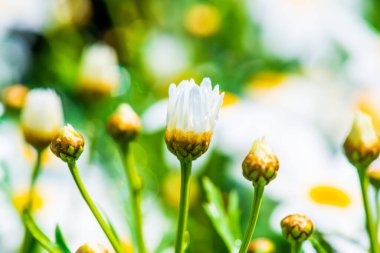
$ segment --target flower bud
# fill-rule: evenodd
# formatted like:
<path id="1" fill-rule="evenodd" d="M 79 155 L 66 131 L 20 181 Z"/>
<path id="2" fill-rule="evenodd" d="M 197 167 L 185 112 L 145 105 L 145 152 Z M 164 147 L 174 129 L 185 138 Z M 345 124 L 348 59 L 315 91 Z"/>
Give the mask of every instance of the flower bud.
<path id="1" fill-rule="evenodd" d="M 29 90 L 27 87 L 21 84 L 15 84 L 7 87 L 3 90 L 2 95 L 2 101 L 6 107 L 6 108 L 17 111 L 21 110 L 23 108 L 27 94 Z"/>
<path id="2" fill-rule="evenodd" d="M 375 189 L 380 190 L 380 167 L 371 167 L 366 171 L 367 175 L 369 178 L 370 183 Z"/>
<path id="3" fill-rule="evenodd" d="M 277 157 L 267 143 L 264 138 L 255 141 L 250 151 L 244 160 L 242 164 L 243 172 L 243 176 L 247 179 L 252 182 L 254 186 L 262 185 L 261 186 L 266 185 L 276 177 L 278 172 L 279 167 L 279 163 Z"/>
<path id="4" fill-rule="evenodd" d="M 57 95 L 54 91 L 47 89 L 36 89 L 29 92 L 26 98 L 25 104 L 21 116 L 21 123 L 25 140 L 35 148 L 41 150 L 47 147 L 50 143 L 52 139 L 58 132 L 63 123 L 63 112 L 60 98 Z"/>
<path id="5" fill-rule="evenodd" d="M 357 112 L 351 129 L 349 134 L 346 139 L 344 143 L 344 148 L 346 156 L 352 165 L 353 165 L 357 168 L 362 168 L 366 169 L 379 155 L 380 149 L 380 140 L 376 132 L 371 119 L 368 115 L 361 112 Z"/>
<path id="6" fill-rule="evenodd" d="M 76 253 L 111 253 L 111 251 L 109 249 L 102 245 L 98 243 L 88 243 L 81 246 L 81 247 L 77 249 Z"/>
<path id="7" fill-rule="evenodd" d="M 307 217 L 303 215 L 298 214 L 294 214 L 286 217 L 281 221 L 281 225 L 283 236 L 291 243 L 301 243 L 306 240 L 311 236 L 314 231 L 314 225 L 311 220 Z"/>
<path id="8" fill-rule="evenodd" d="M 266 238 L 258 238 L 254 240 L 250 243 L 247 253 L 274 253 L 275 251 L 275 246 L 272 241 Z"/>
<path id="9" fill-rule="evenodd" d="M 128 104 L 122 103 L 118 108 L 116 112 L 112 114 L 107 123 L 107 130 L 110 135 L 116 142 L 120 143 L 124 143 L 132 141 L 137 137 L 141 130 L 141 121 L 139 117 Z"/>
<path id="10" fill-rule="evenodd" d="M 106 44 L 97 43 L 85 49 L 82 58 L 78 87 L 81 94 L 89 98 L 96 98 L 107 97 L 118 90 L 120 79 L 116 53 L 114 49 Z"/>
<path id="11" fill-rule="evenodd" d="M 62 159 L 63 161 L 68 163 L 75 162 L 80 156 L 84 149 L 84 144 L 85 144 L 83 136 L 79 133 L 69 124 L 68 124 L 62 128 L 52 141 L 50 147 L 51 151 L 58 157 Z"/>

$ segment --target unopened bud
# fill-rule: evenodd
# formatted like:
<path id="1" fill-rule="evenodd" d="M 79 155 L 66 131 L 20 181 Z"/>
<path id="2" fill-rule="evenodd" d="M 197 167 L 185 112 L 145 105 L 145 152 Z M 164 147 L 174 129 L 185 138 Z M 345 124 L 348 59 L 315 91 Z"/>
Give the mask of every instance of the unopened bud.
<path id="1" fill-rule="evenodd" d="M 294 214 L 286 217 L 281 221 L 281 225 L 283 236 L 291 243 L 298 242 L 296 243 L 301 243 L 306 240 L 311 236 L 314 231 L 314 225 L 311 220 L 307 217 L 303 215 L 298 214 Z"/>
<path id="2" fill-rule="evenodd" d="M 81 247 L 77 249 L 76 253 L 111 253 L 111 251 L 109 249 L 102 245 L 97 243 L 88 243 L 81 246 Z"/>
<path id="3" fill-rule="evenodd" d="M 362 168 L 366 169 L 379 155 L 380 149 L 380 141 L 378 136 L 376 132 L 371 119 L 368 115 L 361 112 L 357 112 L 350 132 L 346 139 L 344 143 L 344 148 L 346 156 L 352 165 L 353 165 L 357 168 Z"/>
<path id="4" fill-rule="evenodd" d="M 380 167 L 370 167 L 366 172 L 369 178 L 370 184 L 375 188 L 378 190 L 380 190 Z"/>
<path id="5" fill-rule="evenodd" d="M 107 123 L 107 128 L 108 132 L 113 139 L 117 142 L 122 143 L 133 141 L 141 131 L 141 121 L 139 117 L 128 104 L 122 103 L 118 108 L 116 112 L 112 114 Z"/>
<path id="6" fill-rule="evenodd" d="M 254 240 L 250 243 L 247 253 L 274 253 L 275 251 L 275 247 L 274 243 L 270 240 L 266 238 L 258 238 Z"/>
<path id="7" fill-rule="evenodd" d="M 276 177 L 278 172 L 279 167 L 279 163 L 277 157 L 267 143 L 264 138 L 255 141 L 250 151 L 244 160 L 242 164 L 243 172 L 243 176 L 247 179 L 252 182 L 254 186 L 262 185 L 261 186 L 266 185 Z"/>
<path id="8" fill-rule="evenodd" d="M 62 128 L 56 136 L 52 141 L 50 146 L 51 150 L 56 156 L 60 158 L 65 162 L 71 163 L 77 160 L 80 156 L 84 149 L 84 144 L 85 144 L 83 136 L 79 133 L 69 124 Z"/>

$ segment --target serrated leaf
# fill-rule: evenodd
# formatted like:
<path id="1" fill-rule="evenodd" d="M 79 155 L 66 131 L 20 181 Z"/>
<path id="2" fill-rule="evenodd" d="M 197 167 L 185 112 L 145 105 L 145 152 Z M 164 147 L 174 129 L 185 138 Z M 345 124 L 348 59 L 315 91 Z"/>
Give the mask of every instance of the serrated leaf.
<path id="1" fill-rule="evenodd" d="M 63 253 L 70 253 L 70 251 L 65 240 L 60 228 L 59 225 L 57 225 L 55 231 L 55 239 L 56 243 L 59 247 Z"/>

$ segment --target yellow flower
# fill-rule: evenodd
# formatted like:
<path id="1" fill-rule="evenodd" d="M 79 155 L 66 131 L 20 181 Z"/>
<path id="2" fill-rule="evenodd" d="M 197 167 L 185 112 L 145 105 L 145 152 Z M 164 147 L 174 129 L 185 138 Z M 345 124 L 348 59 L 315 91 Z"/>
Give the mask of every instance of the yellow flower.
<path id="1" fill-rule="evenodd" d="M 19 189 L 21 190 L 16 190 L 14 194 L 12 194 L 12 202 L 15 208 L 21 213 L 27 206 L 29 202 L 29 191 L 26 189 Z M 32 195 L 33 201 L 31 209 L 34 212 L 39 210 L 42 208 L 44 201 L 42 197 L 42 193 L 41 189 L 37 188 L 33 191 Z"/>
<path id="2" fill-rule="evenodd" d="M 189 9 L 185 15 L 185 21 L 184 19 L 185 27 L 188 32 L 195 36 L 204 37 L 211 36 L 215 34 L 220 30 L 221 22 L 221 18 L 219 10 L 215 7 L 211 5 L 207 4 L 196 4 Z"/>
<path id="3" fill-rule="evenodd" d="M 247 253 L 274 253 L 275 251 L 275 246 L 272 241 L 266 238 L 257 238 L 250 243 Z"/>
<path id="4" fill-rule="evenodd" d="M 81 246 L 81 247 L 77 249 L 76 253 L 111 253 L 111 251 L 106 247 L 98 243 L 88 243 Z"/>
<path id="5" fill-rule="evenodd" d="M 3 90 L 2 95 L 2 101 L 7 108 L 14 110 L 21 110 L 23 107 L 25 102 L 26 96 L 29 90 L 27 87 L 21 84 L 15 84 L 7 87 Z"/>

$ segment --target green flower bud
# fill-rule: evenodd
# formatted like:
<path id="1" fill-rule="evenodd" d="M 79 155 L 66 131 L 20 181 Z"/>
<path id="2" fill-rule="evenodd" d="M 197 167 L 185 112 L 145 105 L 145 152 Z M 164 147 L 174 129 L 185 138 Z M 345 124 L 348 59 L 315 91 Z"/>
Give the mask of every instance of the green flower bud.
<path id="1" fill-rule="evenodd" d="M 274 243 L 270 240 L 266 238 L 258 238 L 254 240 L 250 243 L 247 253 L 274 253 L 275 251 L 275 247 Z"/>
<path id="2" fill-rule="evenodd" d="M 373 168 L 369 168 L 366 172 L 369 178 L 370 183 L 375 189 L 380 190 L 380 167 L 371 167 Z"/>
<path id="3" fill-rule="evenodd" d="M 349 134 L 346 139 L 344 143 L 344 148 L 346 156 L 352 165 L 353 165 L 357 168 L 362 168 L 366 169 L 379 155 L 380 151 L 380 140 L 376 132 L 371 119 L 370 116 L 361 112 L 357 112 L 351 129 Z"/>
<path id="4" fill-rule="evenodd" d="M 96 243 L 88 243 L 81 246 L 81 247 L 77 249 L 76 253 L 111 253 L 111 251 L 104 246 L 100 244 Z"/>
<path id="5" fill-rule="evenodd" d="M 68 163 L 75 162 L 80 156 L 84 149 L 84 140 L 83 136 L 79 133 L 69 124 L 62 128 L 56 136 L 52 141 L 50 147 L 51 151 L 58 157 L 62 159 L 63 161 Z"/>
<path id="6" fill-rule="evenodd" d="M 298 214 L 294 214 L 286 217 L 281 221 L 281 225 L 283 236 L 291 243 L 301 243 L 306 240 L 311 236 L 314 231 L 314 225 L 311 220 L 307 217 L 303 215 Z"/>
<path id="7" fill-rule="evenodd" d="M 264 138 L 255 141 L 250 151 L 244 160 L 242 164 L 243 172 L 243 176 L 247 179 L 252 182 L 254 186 L 262 185 L 266 185 L 276 177 L 278 172 L 279 166 L 278 160 L 276 156 L 267 143 Z"/>

